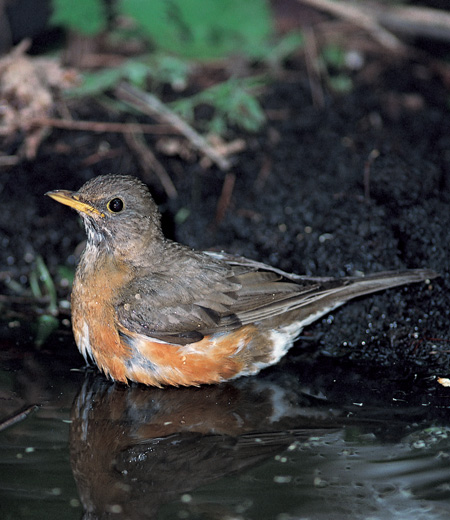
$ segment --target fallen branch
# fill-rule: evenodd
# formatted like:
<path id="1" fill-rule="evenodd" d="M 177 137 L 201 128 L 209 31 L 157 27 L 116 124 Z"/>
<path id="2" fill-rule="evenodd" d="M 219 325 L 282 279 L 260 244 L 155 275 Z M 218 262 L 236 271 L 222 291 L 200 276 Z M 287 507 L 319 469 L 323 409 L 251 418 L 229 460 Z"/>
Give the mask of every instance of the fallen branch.
<path id="1" fill-rule="evenodd" d="M 11 166 L 18 164 L 20 160 L 19 156 L 15 155 L 10 155 L 12 156 L 0 156 L 0 167 Z"/>
<path id="2" fill-rule="evenodd" d="M 147 134 L 180 134 L 172 125 L 164 124 L 150 124 L 128 123 L 112 122 L 90 121 L 86 121 L 52 118 L 45 118 L 41 117 L 33 120 L 30 126 L 38 126 L 51 127 L 69 130 L 88 131 L 99 133 L 104 133 L 108 132 L 115 133 L 132 133 L 139 132 Z"/>
<path id="3" fill-rule="evenodd" d="M 313 103 L 314 107 L 323 108 L 325 104 L 325 97 L 321 82 L 321 76 L 322 72 L 321 61 L 319 58 L 318 48 L 313 28 L 309 27 L 305 27 L 304 31 L 305 39 L 305 61 L 307 73 Z"/>
<path id="4" fill-rule="evenodd" d="M 123 101 L 142 112 L 158 119 L 173 126 L 177 131 L 185 136 L 195 148 L 205 155 L 218 166 L 221 170 L 228 170 L 231 165 L 229 160 L 219 155 L 209 143 L 197 132 L 176 114 L 153 95 L 136 88 L 126 83 L 121 83 L 115 90 L 116 96 Z"/>
<path id="5" fill-rule="evenodd" d="M 0 432 L 22 421 L 27 418 L 30 414 L 39 409 L 39 405 L 34 405 L 29 406 L 23 410 L 14 414 L 14 415 L 7 419 L 0 421 Z"/>
<path id="6" fill-rule="evenodd" d="M 234 189 L 236 179 L 236 175 L 232 172 L 228 172 L 225 177 L 221 193 L 216 206 L 215 225 L 219 224 L 223 220 L 228 209 L 231 203 L 232 194 Z"/>
<path id="7" fill-rule="evenodd" d="M 177 197 L 178 195 L 177 191 L 168 173 L 152 152 L 147 146 L 141 133 L 134 132 L 125 134 L 125 139 L 132 150 L 136 153 L 142 169 L 147 175 L 156 174 L 168 197 L 173 199 Z"/>
<path id="8" fill-rule="evenodd" d="M 381 26 L 372 12 L 367 12 L 363 5 L 350 4 L 347 2 L 340 2 L 336 0 L 297 0 L 301 3 L 306 4 L 314 8 L 325 11 L 331 14 L 349 21 L 355 25 L 368 31 L 383 46 L 393 51 L 402 52 L 405 50 L 405 45 L 395 36 Z"/>
<path id="9" fill-rule="evenodd" d="M 446 11 L 424 7 L 404 6 L 399 6 L 386 9 L 386 8 L 376 10 L 376 15 L 379 23 L 391 31 L 395 33 L 417 37 L 421 37 L 450 42 L 450 13 Z M 370 9 L 375 9 L 373 5 Z"/>
<path id="10" fill-rule="evenodd" d="M 421 37 L 450 42 L 450 15 L 447 11 L 425 7 L 405 6 L 392 6 L 375 2 L 361 2 L 357 4 L 336 0 L 298 0 L 299 2 L 329 13 L 335 16 L 346 20 L 370 32 L 375 39 L 386 48 L 398 52 L 406 52 L 407 46 L 395 35 Z"/>

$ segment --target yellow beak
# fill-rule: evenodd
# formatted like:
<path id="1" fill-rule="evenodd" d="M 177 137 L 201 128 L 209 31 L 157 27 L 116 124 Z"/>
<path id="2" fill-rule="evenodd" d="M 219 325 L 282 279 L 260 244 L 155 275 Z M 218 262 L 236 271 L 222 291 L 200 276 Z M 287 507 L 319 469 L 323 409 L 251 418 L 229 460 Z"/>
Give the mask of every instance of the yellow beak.
<path id="1" fill-rule="evenodd" d="M 56 191 L 51 191 L 44 194 L 61 203 L 67 205 L 80 212 L 87 214 L 91 214 L 97 215 L 101 217 L 105 217 L 105 214 L 101 212 L 90 204 L 80 201 L 78 195 L 74 192 L 66 190 L 54 190 Z"/>

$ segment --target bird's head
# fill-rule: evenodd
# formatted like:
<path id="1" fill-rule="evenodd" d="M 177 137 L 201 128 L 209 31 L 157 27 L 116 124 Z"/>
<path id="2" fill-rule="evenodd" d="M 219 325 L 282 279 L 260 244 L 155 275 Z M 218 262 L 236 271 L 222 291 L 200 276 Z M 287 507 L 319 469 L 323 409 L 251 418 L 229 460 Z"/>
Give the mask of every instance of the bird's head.
<path id="1" fill-rule="evenodd" d="M 136 253 L 149 247 L 153 242 L 157 242 L 163 237 L 161 228 L 159 211 L 146 185 L 135 177 L 122 175 L 107 175 L 94 178 L 86 183 L 77 191 L 55 190 L 45 194 L 59 202 L 75 209 L 83 219 L 88 237 L 88 247 L 104 247 L 117 254 L 136 258 Z"/>

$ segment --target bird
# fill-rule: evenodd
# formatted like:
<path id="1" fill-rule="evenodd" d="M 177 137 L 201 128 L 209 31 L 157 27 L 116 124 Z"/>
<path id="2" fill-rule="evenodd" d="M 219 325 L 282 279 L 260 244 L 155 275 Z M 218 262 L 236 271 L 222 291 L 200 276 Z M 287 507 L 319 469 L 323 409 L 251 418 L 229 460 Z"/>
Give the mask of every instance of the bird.
<path id="1" fill-rule="evenodd" d="M 337 278 L 304 276 L 290 273 L 254 260 L 223 252 L 199 251 L 171 240 L 163 235 L 160 212 L 146 184 L 133 175 L 99 175 L 88 181 L 77 191 L 57 190 L 45 193 L 51 198 L 76 210 L 82 218 L 87 234 L 87 241 L 76 270 L 71 297 L 72 326 L 76 345 L 88 364 L 90 360 L 111 380 L 127 384 L 133 382 L 156 387 L 217 384 L 243 376 L 255 375 L 265 368 L 277 363 L 295 342 L 303 328 L 351 299 L 404 284 L 431 280 L 439 274 L 429 269 L 415 269 L 400 271 L 386 271 L 368 275 Z"/>

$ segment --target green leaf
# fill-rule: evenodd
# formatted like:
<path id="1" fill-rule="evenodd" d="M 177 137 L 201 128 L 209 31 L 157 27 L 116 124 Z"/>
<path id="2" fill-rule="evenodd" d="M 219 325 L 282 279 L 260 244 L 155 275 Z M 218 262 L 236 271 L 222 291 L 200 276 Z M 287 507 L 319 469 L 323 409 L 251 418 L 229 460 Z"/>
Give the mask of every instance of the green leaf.
<path id="1" fill-rule="evenodd" d="M 42 257 L 39 254 L 36 258 L 36 270 L 39 280 L 42 284 L 45 289 L 46 294 L 49 296 L 49 302 L 48 309 L 50 313 L 55 314 L 58 312 L 57 295 L 56 288 L 52 278 L 44 261 Z"/>
<path id="2" fill-rule="evenodd" d="M 304 38 L 302 32 L 294 31 L 289 33 L 284 36 L 277 42 L 269 48 L 264 58 L 266 62 L 273 63 L 279 63 L 288 57 L 304 45 Z"/>
<path id="3" fill-rule="evenodd" d="M 141 87 L 145 82 L 147 76 L 151 73 L 151 69 L 143 63 L 138 61 L 130 60 L 118 67 L 109 69 L 103 69 L 99 71 L 84 74 L 82 84 L 78 87 L 66 91 L 66 94 L 71 97 L 94 96 L 114 87 L 120 80 L 125 79 L 136 85 Z"/>
<path id="4" fill-rule="evenodd" d="M 162 53 L 155 53 L 148 59 L 152 69 L 152 78 L 161 83 L 169 83 L 174 90 L 180 90 L 185 88 L 188 82 L 188 76 L 192 69 L 191 64 L 186 59 L 182 59 Z"/>
<path id="5" fill-rule="evenodd" d="M 114 86 L 120 80 L 122 72 L 120 68 L 115 69 L 103 69 L 103 70 L 91 73 L 87 73 L 83 75 L 83 80 L 80 86 L 67 91 L 67 95 L 73 97 L 90 96 L 98 94 Z"/>
<path id="6" fill-rule="evenodd" d="M 98 33 L 105 29 L 107 20 L 103 0 L 52 0 L 52 16 L 50 20 L 51 24 L 57 26 L 63 26 L 86 35 L 93 35 Z"/>
<path id="7" fill-rule="evenodd" d="M 342 94 L 348 93 L 352 91 L 354 86 L 352 79 L 348 75 L 342 74 L 337 74 L 328 78 L 329 83 L 332 89 L 336 92 Z"/>
<path id="8" fill-rule="evenodd" d="M 324 47 L 321 54 L 323 58 L 327 64 L 333 66 L 338 69 L 342 69 L 345 65 L 345 50 L 340 47 L 336 45 L 329 45 Z"/>
<path id="9" fill-rule="evenodd" d="M 273 31 L 271 15 L 267 0 L 151 0 L 120 0 L 119 7 L 121 13 L 134 19 L 157 48 L 183 56 L 199 59 L 215 59 L 225 57 L 234 53 L 247 55 L 253 57 L 261 57 L 266 48 L 265 44 Z"/>
<path id="10" fill-rule="evenodd" d="M 243 89 L 238 89 L 235 94 L 234 102 L 230 108 L 230 111 L 228 115 L 230 122 L 238 125 L 248 131 L 254 132 L 260 129 L 265 121 L 265 115 L 257 99 L 248 92 Z"/>

